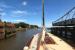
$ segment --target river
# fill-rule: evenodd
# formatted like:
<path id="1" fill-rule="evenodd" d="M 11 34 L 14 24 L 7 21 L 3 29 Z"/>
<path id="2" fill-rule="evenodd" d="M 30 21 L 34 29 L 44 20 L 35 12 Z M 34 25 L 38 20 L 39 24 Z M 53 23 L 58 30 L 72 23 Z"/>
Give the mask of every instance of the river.
<path id="1" fill-rule="evenodd" d="M 0 41 L 0 50 L 23 50 L 23 48 L 26 44 L 28 40 L 29 41 L 32 37 L 34 34 L 41 32 L 41 30 L 37 29 L 30 29 L 26 31 L 24 30 L 25 31 L 21 31 L 17 32 L 15 36 L 5 39 Z"/>

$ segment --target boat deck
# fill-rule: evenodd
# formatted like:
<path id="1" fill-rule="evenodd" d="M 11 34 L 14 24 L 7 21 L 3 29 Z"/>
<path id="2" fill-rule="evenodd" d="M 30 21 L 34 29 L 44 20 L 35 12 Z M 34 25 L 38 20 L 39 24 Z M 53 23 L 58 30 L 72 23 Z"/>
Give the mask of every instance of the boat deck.
<path id="1" fill-rule="evenodd" d="M 51 39 L 52 40 L 51 43 L 46 43 L 43 45 L 39 45 L 41 46 L 40 49 L 41 50 L 73 50 L 73 48 L 67 43 L 61 39 L 54 35 L 49 33 L 47 33 Z M 37 46 L 37 41 L 39 36 L 38 35 L 40 34 L 38 34 L 34 35 L 34 36 L 28 49 L 29 50 L 36 50 Z M 52 43 L 52 41 L 53 41 L 53 42 Z"/>
<path id="2" fill-rule="evenodd" d="M 44 44 L 45 46 L 45 50 L 73 50 L 73 48 L 67 43 L 61 39 L 56 36 L 55 36 L 52 34 L 48 33 L 49 36 L 54 40 L 56 44 Z M 41 47 L 43 47 L 42 45 Z"/>

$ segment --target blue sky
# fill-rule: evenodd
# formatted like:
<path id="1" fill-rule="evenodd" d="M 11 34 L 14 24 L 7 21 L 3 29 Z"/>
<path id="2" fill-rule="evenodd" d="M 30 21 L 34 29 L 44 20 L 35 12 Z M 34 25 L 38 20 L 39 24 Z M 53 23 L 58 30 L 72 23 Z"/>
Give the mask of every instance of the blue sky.
<path id="1" fill-rule="evenodd" d="M 41 21 L 42 15 L 42 0 L 0 0 L 0 14 L 3 16 L 0 17 L 3 21 L 16 22 L 26 22 L 27 23 L 36 25 L 41 26 L 42 24 L 42 19 Z M 67 12 L 73 7 L 75 6 L 75 0 L 45 0 L 45 18 L 46 22 L 45 20 L 46 24 L 46 27 L 48 27 L 52 26 L 52 21 L 54 21 L 62 16 Z"/>

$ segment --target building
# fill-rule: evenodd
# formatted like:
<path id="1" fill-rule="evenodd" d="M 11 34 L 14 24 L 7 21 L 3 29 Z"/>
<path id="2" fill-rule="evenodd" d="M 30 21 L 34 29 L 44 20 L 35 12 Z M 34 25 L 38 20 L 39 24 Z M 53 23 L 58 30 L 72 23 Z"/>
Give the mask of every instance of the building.
<path id="1" fill-rule="evenodd" d="M 4 39 L 5 37 L 5 35 L 4 24 L 3 22 L 0 22 L 0 39 Z"/>
<path id="2" fill-rule="evenodd" d="M 15 25 L 12 23 L 4 22 L 0 22 L 0 39 L 3 39 L 7 37 L 7 35 L 9 35 L 15 33 L 16 29 L 15 31 Z"/>
<path id="3" fill-rule="evenodd" d="M 6 36 L 12 34 L 13 32 L 14 34 L 16 30 L 15 29 L 15 25 L 12 23 L 5 23 L 5 34 Z"/>

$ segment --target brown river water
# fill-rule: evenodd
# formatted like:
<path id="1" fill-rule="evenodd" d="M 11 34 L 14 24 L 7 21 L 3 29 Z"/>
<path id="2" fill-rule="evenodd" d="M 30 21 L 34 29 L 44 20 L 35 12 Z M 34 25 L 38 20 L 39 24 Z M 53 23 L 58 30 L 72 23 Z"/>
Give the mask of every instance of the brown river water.
<path id="1" fill-rule="evenodd" d="M 41 32 L 40 30 L 30 29 L 26 31 L 24 30 L 25 31 L 21 31 L 17 32 L 15 36 L 2 40 L 0 40 L 0 50 L 23 50 L 23 47 L 26 45 L 27 41 L 28 41 L 32 38 L 34 34 Z"/>

